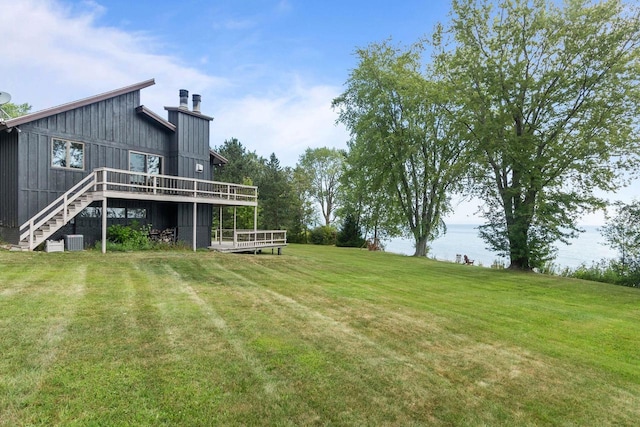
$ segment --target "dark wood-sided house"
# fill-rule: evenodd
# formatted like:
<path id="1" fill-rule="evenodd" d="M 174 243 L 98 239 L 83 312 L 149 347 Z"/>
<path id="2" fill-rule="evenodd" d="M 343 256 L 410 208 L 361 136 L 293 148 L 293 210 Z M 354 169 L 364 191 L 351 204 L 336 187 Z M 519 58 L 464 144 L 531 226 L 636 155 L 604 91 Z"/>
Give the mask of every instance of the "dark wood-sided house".
<path id="1" fill-rule="evenodd" d="M 140 90 L 155 84 L 152 79 L 81 100 L 0 122 L 0 239 L 24 250 L 32 250 L 47 240 L 57 240 L 67 236 L 81 236 L 85 247 L 101 240 L 104 253 L 107 227 L 112 224 L 129 224 L 135 222 L 160 230 L 171 229 L 175 238 L 195 248 L 213 247 L 229 250 L 253 250 L 264 247 L 278 247 L 286 245 L 286 232 L 258 231 L 254 220 L 254 230 L 216 230 L 216 240 L 212 243 L 212 220 L 214 212 L 222 215 L 223 207 L 252 206 L 257 214 L 257 187 L 213 181 L 215 167 L 227 161 L 209 147 L 211 117 L 200 113 L 200 95 L 193 95 L 192 109 L 188 105 L 188 91 L 180 90 L 178 107 L 164 107 L 169 116 L 166 120 L 140 104 Z"/>

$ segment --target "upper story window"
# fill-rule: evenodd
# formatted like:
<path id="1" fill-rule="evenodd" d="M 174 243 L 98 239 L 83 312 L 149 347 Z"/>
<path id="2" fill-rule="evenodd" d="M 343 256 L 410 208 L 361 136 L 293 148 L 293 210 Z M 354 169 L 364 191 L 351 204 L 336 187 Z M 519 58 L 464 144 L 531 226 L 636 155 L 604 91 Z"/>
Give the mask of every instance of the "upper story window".
<path id="1" fill-rule="evenodd" d="M 137 172 L 153 174 L 162 174 L 163 170 L 163 157 L 161 156 L 130 151 L 129 156 L 129 170 L 133 172 Z"/>
<path id="2" fill-rule="evenodd" d="M 83 170 L 84 168 L 84 143 L 52 138 L 52 167 Z"/>

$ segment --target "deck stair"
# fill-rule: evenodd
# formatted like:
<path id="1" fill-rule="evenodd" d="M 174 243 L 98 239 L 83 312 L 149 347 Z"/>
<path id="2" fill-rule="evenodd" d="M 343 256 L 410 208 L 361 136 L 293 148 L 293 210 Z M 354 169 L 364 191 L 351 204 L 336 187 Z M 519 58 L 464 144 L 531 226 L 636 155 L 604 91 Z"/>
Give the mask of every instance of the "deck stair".
<path id="1" fill-rule="evenodd" d="M 247 206 L 257 208 L 257 187 L 237 184 L 166 175 L 135 172 L 110 168 L 97 168 L 66 192 L 22 225 L 19 230 L 19 243 L 13 246 L 12 250 L 32 251 L 57 232 L 91 203 L 101 201 L 106 205 L 108 199 L 122 199 L 181 203 L 206 204 L 221 206 Z M 215 249 L 226 250 L 227 243 L 232 244 L 235 251 L 245 251 L 266 248 L 280 248 L 286 246 L 286 230 L 236 230 L 229 242 L 223 240 L 221 236 Z M 192 224 L 198 223 L 195 217 Z M 103 241 L 103 252 L 106 250 Z M 103 224 L 103 234 L 106 228 Z M 106 208 L 101 214 L 105 215 Z"/>
<path id="2" fill-rule="evenodd" d="M 20 243 L 11 249 L 18 250 L 29 251 L 34 249 L 59 230 L 84 209 L 92 203 L 93 199 L 93 195 L 92 191 L 95 187 L 96 183 L 96 175 L 94 171 L 57 199 L 46 207 L 20 227 Z"/>

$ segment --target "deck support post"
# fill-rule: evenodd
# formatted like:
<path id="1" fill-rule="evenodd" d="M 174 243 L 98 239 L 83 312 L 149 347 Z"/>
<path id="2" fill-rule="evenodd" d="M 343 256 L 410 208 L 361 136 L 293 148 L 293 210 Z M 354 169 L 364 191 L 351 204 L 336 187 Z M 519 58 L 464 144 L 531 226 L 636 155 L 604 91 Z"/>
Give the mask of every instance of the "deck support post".
<path id="1" fill-rule="evenodd" d="M 233 247 L 236 248 L 237 246 L 237 207 L 234 206 L 233 228 Z"/>
<path id="2" fill-rule="evenodd" d="M 107 197 L 104 197 L 102 203 L 102 236 L 101 249 L 103 254 L 107 253 L 106 252 L 107 226 Z"/>
<path id="3" fill-rule="evenodd" d="M 195 252 L 197 248 L 197 204 L 195 201 L 193 204 L 193 251 Z"/>
<path id="4" fill-rule="evenodd" d="M 220 205 L 219 210 L 219 233 L 218 238 L 220 245 L 222 245 L 222 241 L 223 223 L 223 209 L 222 205 Z"/>
<path id="5" fill-rule="evenodd" d="M 257 254 L 257 218 L 258 212 L 257 203 L 254 207 L 254 228 L 253 232 L 254 250 L 254 255 Z"/>

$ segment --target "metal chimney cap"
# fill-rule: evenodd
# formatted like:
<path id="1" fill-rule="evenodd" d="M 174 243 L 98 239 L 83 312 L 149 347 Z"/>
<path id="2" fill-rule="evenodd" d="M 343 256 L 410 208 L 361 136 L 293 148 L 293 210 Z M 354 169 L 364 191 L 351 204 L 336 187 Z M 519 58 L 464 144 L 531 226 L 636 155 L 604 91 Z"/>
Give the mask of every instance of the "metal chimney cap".
<path id="1" fill-rule="evenodd" d="M 195 112 L 200 113 L 201 95 L 197 94 L 193 94 L 192 96 L 193 104 L 193 112 Z"/>
<path id="2" fill-rule="evenodd" d="M 179 92 L 180 99 L 180 103 L 179 107 L 184 109 L 188 109 L 188 97 L 189 93 L 188 90 L 184 89 L 180 89 Z"/>

